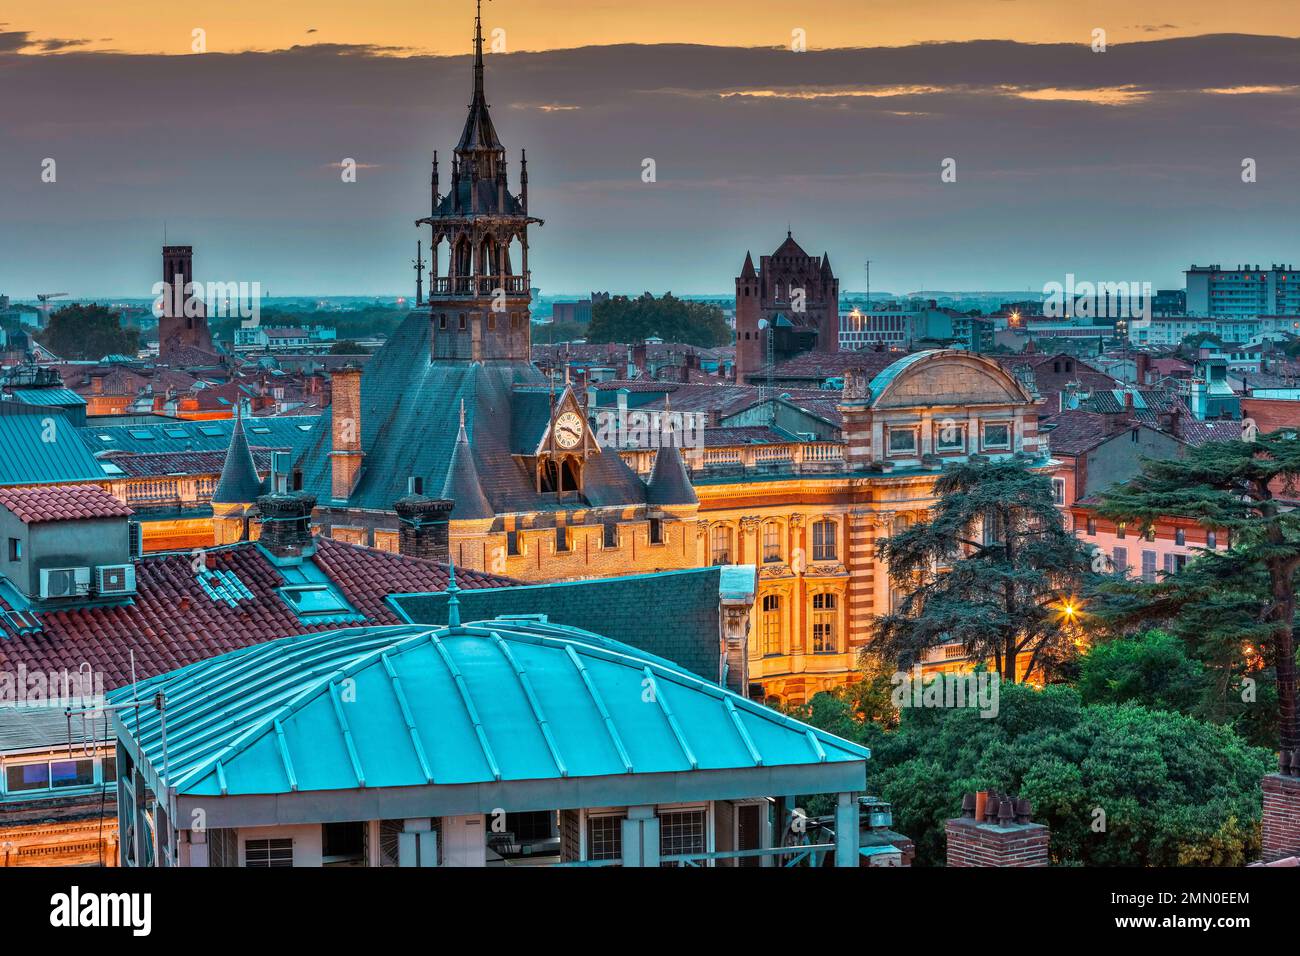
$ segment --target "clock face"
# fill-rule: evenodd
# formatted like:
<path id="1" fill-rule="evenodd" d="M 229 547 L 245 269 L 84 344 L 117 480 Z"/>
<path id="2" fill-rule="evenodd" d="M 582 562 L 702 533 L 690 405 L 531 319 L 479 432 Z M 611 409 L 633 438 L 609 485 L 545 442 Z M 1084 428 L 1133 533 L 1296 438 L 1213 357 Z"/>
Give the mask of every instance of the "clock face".
<path id="1" fill-rule="evenodd" d="M 575 412 L 568 411 L 558 417 L 555 422 L 553 430 L 555 443 L 560 447 L 567 450 L 576 447 L 582 440 L 584 428 L 582 420 Z"/>

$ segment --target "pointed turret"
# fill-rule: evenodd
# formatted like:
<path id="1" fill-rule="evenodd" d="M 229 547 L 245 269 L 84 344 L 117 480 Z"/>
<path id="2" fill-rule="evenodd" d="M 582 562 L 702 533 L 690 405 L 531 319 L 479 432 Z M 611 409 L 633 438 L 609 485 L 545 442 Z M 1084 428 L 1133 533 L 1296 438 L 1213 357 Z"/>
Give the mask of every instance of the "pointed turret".
<path id="1" fill-rule="evenodd" d="M 460 411 L 460 422 L 458 434 L 440 497 L 454 502 L 450 517 L 454 520 L 492 518 L 495 513 L 483 492 L 474 462 L 472 449 L 469 444 L 465 422 L 465 406 L 462 400 Z"/>
<path id="2" fill-rule="evenodd" d="M 263 492 L 262 482 L 258 476 L 250 448 L 248 444 L 242 423 L 242 414 L 237 414 L 218 485 L 211 499 L 214 504 L 231 504 L 252 505 Z"/>
<path id="3" fill-rule="evenodd" d="M 833 278 L 833 273 L 830 266 L 828 253 L 824 252 L 822 257 L 821 274 L 823 278 Z"/>
<path id="4" fill-rule="evenodd" d="M 745 262 L 742 268 L 741 277 L 744 280 L 755 279 L 757 275 L 753 262 L 751 253 L 747 250 Z"/>
<path id="5" fill-rule="evenodd" d="M 679 452 L 671 424 L 669 405 L 666 401 L 663 414 L 666 424 L 664 440 L 657 452 L 647 488 L 647 504 L 659 506 L 698 505 L 698 500 Z"/>

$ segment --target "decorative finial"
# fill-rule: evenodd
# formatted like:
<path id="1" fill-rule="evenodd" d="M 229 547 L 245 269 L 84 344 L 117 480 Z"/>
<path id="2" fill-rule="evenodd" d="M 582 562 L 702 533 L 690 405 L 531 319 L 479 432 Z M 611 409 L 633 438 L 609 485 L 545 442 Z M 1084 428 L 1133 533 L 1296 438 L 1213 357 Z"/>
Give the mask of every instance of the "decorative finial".
<path id="1" fill-rule="evenodd" d="M 445 592 L 449 595 L 448 602 L 448 627 L 457 628 L 461 626 L 458 594 L 460 589 L 456 582 L 455 559 L 449 556 L 449 582 Z"/>

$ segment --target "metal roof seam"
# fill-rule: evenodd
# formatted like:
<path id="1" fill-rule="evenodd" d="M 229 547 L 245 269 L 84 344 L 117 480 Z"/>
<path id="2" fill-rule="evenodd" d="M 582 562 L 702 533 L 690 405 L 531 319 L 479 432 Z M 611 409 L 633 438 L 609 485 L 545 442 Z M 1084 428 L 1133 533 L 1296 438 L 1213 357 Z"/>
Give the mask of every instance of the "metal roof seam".
<path id="1" fill-rule="evenodd" d="M 628 774 L 634 772 L 633 764 L 625 748 L 616 726 L 601 696 L 584 664 L 571 645 L 565 648 L 567 655 L 575 666 L 601 718 L 614 746 Z"/>

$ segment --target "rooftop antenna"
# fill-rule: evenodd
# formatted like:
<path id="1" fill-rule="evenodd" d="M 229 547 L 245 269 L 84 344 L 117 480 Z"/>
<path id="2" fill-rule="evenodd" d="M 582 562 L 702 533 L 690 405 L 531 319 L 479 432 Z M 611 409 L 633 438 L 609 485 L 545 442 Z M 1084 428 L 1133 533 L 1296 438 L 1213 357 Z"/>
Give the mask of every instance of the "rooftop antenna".
<path id="1" fill-rule="evenodd" d="M 454 557 L 449 555 L 449 582 L 445 590 L 448 595 L 448 628 L 459 628 L 461 624 L 458 593 L 460 589 L 456 582 L 456 575 Z"/>

